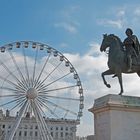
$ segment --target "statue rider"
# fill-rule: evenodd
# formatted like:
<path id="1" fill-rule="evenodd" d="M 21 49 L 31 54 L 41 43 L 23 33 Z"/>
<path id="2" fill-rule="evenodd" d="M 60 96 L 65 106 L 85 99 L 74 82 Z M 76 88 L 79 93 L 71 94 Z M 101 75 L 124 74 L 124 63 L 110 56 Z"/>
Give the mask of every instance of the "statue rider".
<path id="1" fill-rule="evenodd" d="M 138 57 L 138 56 L 140 53 L 140 48 L 138 47 L 140 47 L 138 39 L 135 34 L 134 36 L 133 33 L 132 29 L 128 28 L 127 28 L 125 32 L 127 36 L 128 37 L 124 40 L 123 45 L 124 46 L 125 46 L 126 53 L 127 57 L 128 68 L 128 72 L 130 72 L 132 67 L 132 57 L 135 56 L 133 57 Z"/>

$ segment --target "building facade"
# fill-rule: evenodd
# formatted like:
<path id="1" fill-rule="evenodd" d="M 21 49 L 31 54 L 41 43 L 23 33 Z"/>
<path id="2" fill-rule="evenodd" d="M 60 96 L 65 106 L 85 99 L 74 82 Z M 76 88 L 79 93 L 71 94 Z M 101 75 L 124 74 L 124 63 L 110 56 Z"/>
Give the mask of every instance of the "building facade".
<path id="1" fill-rule="evenodd" d="M 95 140 L 95 139 L 94 135 L 90 135 L 83 137 L 78 136 L 77 135 L 76 140 Z"/>
<path id="2" fill-rule="evenodd" d="M 76 140 L 76 126 L 80 123 L 74 120 L 64 119 L 60 119 L 44 118 L 50 132 L 50 133 L 54 140 Z M 41 140 L 40 137 L 40 135 L 37 123 L 35 118 L 34 117 L 30 117 L 30 115 L 26 115 L 26 117 L 22 118 L 22 120 L 15 134 L 14 139 L 15 140 Z M 4 138 L 9 134 L 12 127 L 12 126 L 16 119 L 17 118 L 9 115 L 11 114 L 7 111 L 6 110 L 6 114 L 3 114 L 2 110 L 0 110 L 0 140 L 4 140 Z"/>

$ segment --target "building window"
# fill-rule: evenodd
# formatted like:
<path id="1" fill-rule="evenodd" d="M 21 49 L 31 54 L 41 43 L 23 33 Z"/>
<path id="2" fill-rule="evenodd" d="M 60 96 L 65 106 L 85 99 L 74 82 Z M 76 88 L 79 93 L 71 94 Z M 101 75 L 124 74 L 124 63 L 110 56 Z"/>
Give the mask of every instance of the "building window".
<path id="1" fill-rule="evenodd" d="M 68 131 L 68 127 L 66 127 L 66 131 Z"/>
<path id="2" fill-rule="evenodd" d="M 8 128 L 9 130 L 11 127 L 11 125 L 9 125 Z"/>
<path id="3" fill-rule="evenodd" d="M 38 126 L 35 126 L 35 129 L 38 129 Z"/>
<path id="4" fill-rule="evenodd" d="M 21 129 L 22 129 L 22 126 L 20 124 L 18 128 Z"/>
<path id="5" fill-rule="evenodd" d="M 51 136 L 53 137 L 53 132 L 51 132 Z"/>
<path id="6" fill-rule="evenodd" d="M 53 130 L 53 127 L 51 127 L 50 130 Z"/>
<path id="7" fill-rule="evenodd" d="M 24 136 L 27 136 L 27 131 L 24 131 Z"/>
<path id="8" fill-rule="evenodd" d="M 58 132 L 55 133 L 55 138 L 58 138 Z"/>
<path id="9" fill-rule="evenodd" d="M 58 130 L 58 127 L 56 127 L 56 130 Z"/>
<path id="10" fill-rule="evenodd" d="M 22 131 L 19 131 L 19 136 L 23 135 L 22 134 Z"/>
<path id="11" fill-rule="evenodd" d="M 63 130 L 63 127 L 61 127 L 61 130 Z"/>
<path id="12" fill-rule="evenodd" d="M 27 129 L 28 127 L 29 126 L 25 125 L 24 129 Z"/>
<path id="13" fill-rule="evenodd" d="M 30 136 L 34 135 L 33 134 L 32 130 L 31 132 L 30 130 Z"/>
<path id="14" fill-rule="evenodd" d="M 61 131 L 60 136 L 63 137 L 63 132 L 62 133 Z"/>
<path id="15" fill-rule="evenodd" d="M 38 134 L 37 131 L 35 131 L 35 135 L 37 138 Z"/>
<path id="16" fill-rule="evenodd" d="M 2 128 L 5 128 L 5 125 L 3 125 Z"/>

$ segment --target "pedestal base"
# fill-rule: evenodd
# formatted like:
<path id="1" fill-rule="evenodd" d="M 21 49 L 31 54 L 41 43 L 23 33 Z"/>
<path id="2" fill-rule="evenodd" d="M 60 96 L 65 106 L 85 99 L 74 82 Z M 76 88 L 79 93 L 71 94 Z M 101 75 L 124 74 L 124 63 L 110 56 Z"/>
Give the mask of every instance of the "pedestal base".
<path id="1" fill-rule="evenodd" d="M 140 140 L 140 97 L 125 96 L 115 95 L 108 95 L 95 100 L 94 107 L 88 110 L 95 114 L 94 115 L 95 135 L 95 139 L 98 140 Z"/>

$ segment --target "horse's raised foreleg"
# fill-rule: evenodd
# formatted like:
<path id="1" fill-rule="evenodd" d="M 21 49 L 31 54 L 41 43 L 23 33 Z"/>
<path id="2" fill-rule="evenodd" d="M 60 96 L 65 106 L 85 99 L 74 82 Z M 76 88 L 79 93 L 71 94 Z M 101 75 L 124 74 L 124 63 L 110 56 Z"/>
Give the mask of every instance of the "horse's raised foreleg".
<path id="1" fill-rule="evenodd" d="M 111 87 L 110 84 L 107 83 L 105 79 L 105 75 L 111 75 L 115 73 L 113 71 L 109 69 L 109 70 L 106 71 L 101 74 L 103 79 L 104 84 L 109 88 Z"/>
<path id="2" fill-rule="evenodd" d="M 122 76 L 122 73 L 119 73 L 117 74 L 120 86 L 121 90 L 119 94 L 120 95 L 122 95 L 123 91 Z"/>

